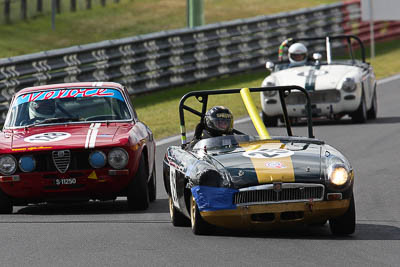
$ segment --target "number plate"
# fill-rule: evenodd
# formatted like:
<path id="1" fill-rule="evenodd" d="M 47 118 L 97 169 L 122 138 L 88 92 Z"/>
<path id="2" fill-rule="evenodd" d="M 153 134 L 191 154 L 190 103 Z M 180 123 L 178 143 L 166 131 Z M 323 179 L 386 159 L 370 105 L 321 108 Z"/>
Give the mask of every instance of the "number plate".
<path id="1" fill-rule="evenodd" d="M 77 181 L 76 178 L 64 178 L 62 179 L 55 179 L 55 182 L 54 180 L 55 185 L 67 185 L 76 184 Z"/>

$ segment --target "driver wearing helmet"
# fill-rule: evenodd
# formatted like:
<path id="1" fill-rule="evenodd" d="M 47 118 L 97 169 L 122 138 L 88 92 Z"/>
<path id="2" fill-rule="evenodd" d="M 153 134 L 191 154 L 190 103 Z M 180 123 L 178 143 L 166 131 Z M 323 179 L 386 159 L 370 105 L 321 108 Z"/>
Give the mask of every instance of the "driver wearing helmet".
<path id="1" fill-rule="evenodd" d="M 195 130 L 194 137 L 191 143 L 191 147 L 201 139 L 220 136 L 225 135 L 229 135 L 233 134 L 233 116 L 229 109 L 225 107 L 221 106 L 214 106 L 206 112 L 204 120 L 197 125 Z"/>
<path id="2" fill-rule="evenodd" d="M 55 116 L 55 103 L 53 99 L 48 99 L 46 100 L 40 100 L 32 102 L 29 103 L 29 115 L 30 119 L 40 118 L 47 119 L 45 118 L 50 118 Z"/>
<path id="3" fill-rule="evenodd" d="M 213 137 L 232 134 L 233 128 L 233 116 L 229 109 L 223 106 L 213 106 L 205 115 L 204 122 L 204 126 L 203 137 L 207 138 L 208 137 Z"/>
<path id="4" fill-rule="evenodd" d="M 301 43 L 295 43 L 291 45 L 288 50 L 288 57 L 290 62 L 290 66 L 298 66 L 303 65 L 305 64 L 307 60 L 307 56 L 308 52 L 306 46 Z"/>

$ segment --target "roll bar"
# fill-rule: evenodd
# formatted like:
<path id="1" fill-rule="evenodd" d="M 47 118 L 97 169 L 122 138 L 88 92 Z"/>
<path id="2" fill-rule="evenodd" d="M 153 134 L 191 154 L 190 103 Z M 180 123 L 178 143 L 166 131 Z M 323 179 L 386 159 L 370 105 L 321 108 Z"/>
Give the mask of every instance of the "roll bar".
<path id="1" fill-rule="evenodd" d="M 185 123 L 184 110 L 188 111 L 200 117 L 201 122 L 203 120 L 207 111 L 208 98 L 212 95 L 235 94 L 240 94 L 240 89 L 222 89 L 216 90 L 193 91 L 186 94 L 181 98 L 179 105 L 180 126 L 181 132 L 181 137 L 182 145 L 186 145 L 186 134 Z M 304 94 L 306 98 L 306 102 L 305 106 L 307 115 L 308 130 L 308 134 L 309 138 L 314 138 L 312 122 L 312 116 L 311 101 L 308 92 L 302 87 L 292 85 L 294 86 L 276 86 L 272 87 L 250 88 L 249 89 L 250 92 L 278 91 L 281 103 L 283 114 L 284 121 L 287 129 L 288 136 L 293 136 L 289 118 L 286 106 L 285 97 L 290 94 L 291 90 L 299 90 Z M 189 106 L 185 105 L 185 101 L 191 97 L 195 97 L 199 103 L 202 103 L 201 111 L 196 110 Z"/>

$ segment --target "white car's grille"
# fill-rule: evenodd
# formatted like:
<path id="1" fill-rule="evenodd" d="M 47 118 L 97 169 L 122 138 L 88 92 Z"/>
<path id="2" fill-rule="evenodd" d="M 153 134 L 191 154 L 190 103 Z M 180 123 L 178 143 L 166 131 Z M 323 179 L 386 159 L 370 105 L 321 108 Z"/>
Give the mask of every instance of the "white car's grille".
<path id="1" fill-rule="evenodd" d="M 310 99 L 312 104 L 332 103 L 336 103 L 340 101 L 341 97 L 340 91 L 338 90 L 322 90 L 324 91 L 319 91 L 309 92 Z M 288 105 L 295 105 L 300 104 L 304 105 L 306 103 L 306 99 L 304 94 L 299 92 L 294 92 L 284 99 Z"/>
<path id="2" fill-rule="evenodd" d="M 59 172 L 64 173 L 67 171 L 70 163 L 70 151 L 68 150 L 60 150 L 58 151 L 53 151 L 52 154 L 52 158 L 55 166 Z"/>

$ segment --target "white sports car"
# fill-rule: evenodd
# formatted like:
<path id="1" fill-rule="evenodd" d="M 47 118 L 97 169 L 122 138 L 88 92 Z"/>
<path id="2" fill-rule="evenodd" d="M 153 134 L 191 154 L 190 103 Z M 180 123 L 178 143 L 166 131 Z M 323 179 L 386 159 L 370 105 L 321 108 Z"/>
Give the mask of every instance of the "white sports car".
<path id="1" fill-rule="evenodd" d="M 365 51 L 363 43 L 358 37 L 351 35 L 337 35 L 335 36 L 317 37 L 285 40 L 280 47 L 280 59 L 278 63 L 267 62 L 266 67 L 272 73 L 262 81 L 262 87 L 292 85 L 304 87 L 309 93 L 312 105 L 312 116 L 338 120 L 348 114 L 354 122 L 363 123 L 370 119 L 375 119 L 377 115 L 376 79 L 372 66 L 365 61 Z M 324 44 L 323 56 L 319 53 L 313 53 L 313 59 L 308 59 L 301 65 L 282 60 L 283 46 L 303 41 Z M 265 124 L 269 126 L 277 126 L 279 118 L 283 118 L 280 102 L 280 96 L 277 91 L 267 91 L 261 93 L 262 117 Z M 295 121 L 307 116 L 304 106 L 306 99 L 302 93 L 294 91 L 288 95 L 284 96 L 287 104 L 287 111 L 290 118 Z M 344 53 L 338 53 L 338 59 L 332 60 L 332 47 L 343 47 L 343 43 L 347 45 L 347 49 L 340 49 L 347 52 L 350 59 L 344 59 Z M 361 59 L 357 59 L 353 46 L 358 46 L 361 51 Z"/>

